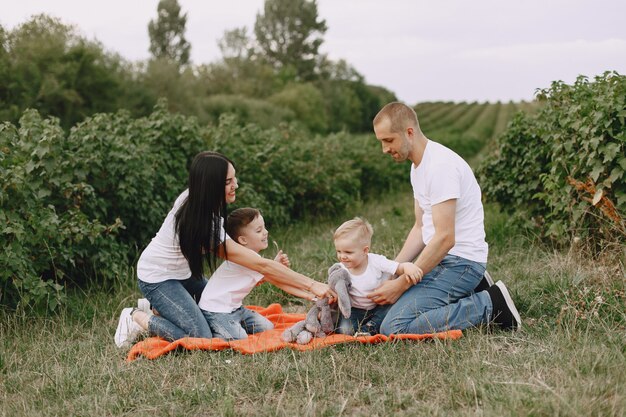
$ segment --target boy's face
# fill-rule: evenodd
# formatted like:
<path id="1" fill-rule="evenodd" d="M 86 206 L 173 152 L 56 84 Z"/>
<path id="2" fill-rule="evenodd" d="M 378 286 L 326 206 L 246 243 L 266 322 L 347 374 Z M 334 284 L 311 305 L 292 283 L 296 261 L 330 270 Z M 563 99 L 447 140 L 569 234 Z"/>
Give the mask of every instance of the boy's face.
<path id="1" fill-rule="evenodd" d="M 266 249 L 268 246 L 268 237 L 269 233 L 265 227 L 264 218 L 260 214 L 250 223 L 241 230 L 241 234 L 238 239 L 239 243 L 248 248 L 256 252 Z"/>
<path id="2" fill-rule="evenodd" d="M 351 238 L 350 236 L 344 236 L 334 240 L 338 260 L 347 268 L 350 270 L 358 269 L 367 261 L 367 257 L 369 250 L 369 246 L 363 244 L 363 243 Z"/>

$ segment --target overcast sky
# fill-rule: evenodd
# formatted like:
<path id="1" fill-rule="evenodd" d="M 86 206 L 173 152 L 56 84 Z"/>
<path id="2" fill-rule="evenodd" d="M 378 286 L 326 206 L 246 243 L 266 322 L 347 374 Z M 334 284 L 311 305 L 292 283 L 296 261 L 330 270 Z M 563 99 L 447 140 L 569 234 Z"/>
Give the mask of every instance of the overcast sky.
<path id="1" fill-rule="evenodd" d="M 322 50 L 333 59 L 343 58 L 363 74 L 368 83 L 386 87 L 407 103 L 442 100 L 464 101 L 531 100 L 536 88 L 548 87 L 553 79 L 572 83 L 579 74 L 594 76 L 611 69 L 626 75 L 626 1 L 622 0 L 446 0 L 318 0 L 319 17 L 326 20 L 328 28 Z M 157 0 L 0 0 L 0 24 L 11 30 L 34 14 L 45 13 L 61 18 L 64 23 L 77 25 L 85 36 L 98 39 L 107 48 L 131 60 L 141 60 L 149 57 L 147 23 L 156 17 Z M 262 8 L 264 0 L 179 0 L 183 10 L 188 14 L 187 37 L 192 46 L 192 59 L 195 64 L 217 61 L 220 57 L 217 41 L 226 30 L 244 26 L 252 31 L 256 15 Z"/>

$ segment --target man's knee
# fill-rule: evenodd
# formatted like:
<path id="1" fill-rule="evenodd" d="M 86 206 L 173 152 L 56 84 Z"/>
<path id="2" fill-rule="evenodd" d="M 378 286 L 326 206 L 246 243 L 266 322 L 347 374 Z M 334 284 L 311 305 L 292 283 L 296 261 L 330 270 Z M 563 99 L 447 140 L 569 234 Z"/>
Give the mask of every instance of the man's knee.
<path id="1" fill-rule="evenodd" d="M 380 333 L 386 336 L 390 336 L 392 334 L 401 334 L 405 332 L 406 326 L 402 324 L 399 320 L 392 317 L 388 315 L 383 321 L 380 326 Z"/>

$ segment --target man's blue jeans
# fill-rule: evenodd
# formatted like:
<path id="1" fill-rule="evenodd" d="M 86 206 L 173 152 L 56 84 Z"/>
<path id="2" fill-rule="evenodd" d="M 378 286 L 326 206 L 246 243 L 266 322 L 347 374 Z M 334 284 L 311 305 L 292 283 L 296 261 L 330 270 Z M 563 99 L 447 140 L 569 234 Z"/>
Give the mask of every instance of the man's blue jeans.
<path id="1" fill-rule="evenodd" d="M 213 337 L 217 337 L 226 340 L 235 340 L 246 339 L 248 334 L 252 334 L 273 329 L 274 325 L 270 320 L 258 313 L 242 306 L 230 313 L 222 313 L 203 311 L 202 312 L 213 333 Z"/>
<path id="2" fill-rule="evenodd" d="M 464 329 L 488 322 L 493 308 L 490 297 L 486 291 L 474 294 L 474 289 L 480 282 L 484 273 L 486 265 L 453 255 L 447 255 L 435 268 L 423 277 L 422 281 L 408 289 L 390 308 L 381 326 L 381 333 L 386 335 L 395 334 L 421 334 L 456 329 Z"/>
<path id="3" fill-rule="evenodd" d="M 157 283 L 148 283 L 138 280 L 140 290 L 160 315 L 151 316 L 148 325 L 150 334 L 162 337 L 167 340 L 172 341 L 187 337 L 212 338 L 212 333 L 197 303 L 208 281 L 204 277 L 200 279 L 191 278 L 184 280 L 169 280 Z"/>

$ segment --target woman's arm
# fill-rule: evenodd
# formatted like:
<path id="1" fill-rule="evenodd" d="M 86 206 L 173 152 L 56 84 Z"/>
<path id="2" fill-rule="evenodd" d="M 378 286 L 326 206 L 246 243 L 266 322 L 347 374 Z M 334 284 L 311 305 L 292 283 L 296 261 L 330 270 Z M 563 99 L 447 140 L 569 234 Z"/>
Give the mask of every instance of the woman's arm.
<path id="1" fill-rule="evenodd" d="M 267 278 L 267 282 L 272 284 L 284 291 L 294 296 L 304 299 L 312 301 L 316 299 L 316 295 L 311 292 L 303 290 L 288 284 L 280 283 L 275 281 L 271 278 Z"/>
<path id="2" fill-rule="evenodd" d="M 312 293 L 316 296 L 321 298 L 325 297 L 336 298 L 336 294 L 330 289 L 328 285 L 314 280 L 302 274 L 296 272 L 290 269 L 278 262 L 261 257 L 253 251 L 235 242 L 231 239 L 228 239 L 219 247 L 218 254 L 221 258 L 225 258 L 224 251 L 224 244 L 228 255 L 228 260 L 258 272 L 265 276 L 267 280 L 275 284 L 279 283 Z"/>

